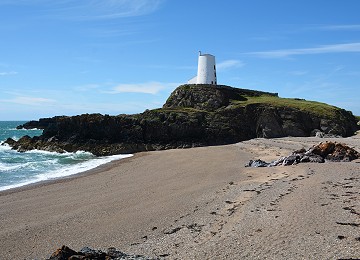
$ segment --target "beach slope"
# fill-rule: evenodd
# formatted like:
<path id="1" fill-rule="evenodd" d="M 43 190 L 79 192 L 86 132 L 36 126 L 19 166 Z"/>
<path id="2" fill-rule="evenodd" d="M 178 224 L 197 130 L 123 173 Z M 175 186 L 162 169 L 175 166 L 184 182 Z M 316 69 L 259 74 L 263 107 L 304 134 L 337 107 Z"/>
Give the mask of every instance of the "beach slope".
<path id="1" fill-rule="evenodd" d="M 90 172 L 73 177 L 0 193 L 0 259 L 44 259 L 63 244 L 77 250 L 85 246 L 103 249 L 113 246 L 125 252 L 172 259 L 314 259 L 360 258 L 360 163 L 356 161 L 345 163 L 304 164 L 266 168 L 244 168 L 245 163 L 252 159 L 274 160 L 297 149 L 307 148 L 325 139 L 292 137 L 272 139 L 255 139 L 231 145 L 147 152 L 137 154 L 133 157 L 108 164 Z M 334 141 L 342 141 L 360 151 L 360 139 L 356 136 L 348 138 L 339 138 Z"/>

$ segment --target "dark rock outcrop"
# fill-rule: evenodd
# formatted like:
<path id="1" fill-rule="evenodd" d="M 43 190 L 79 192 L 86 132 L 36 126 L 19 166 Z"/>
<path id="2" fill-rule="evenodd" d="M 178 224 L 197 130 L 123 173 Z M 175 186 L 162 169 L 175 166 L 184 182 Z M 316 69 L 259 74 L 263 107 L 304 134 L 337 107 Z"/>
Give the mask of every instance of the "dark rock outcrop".
<path id="1" fill-rule="evenodd" d="M 71 117 L 63 116 L 44 119 L 40 119 L 37 123 L 33 121 L 21 126 L 27 128 L 35 127 L 44 129 L 42 135 L 38 137 L 24 137 L 17 141 L 9 139 L 5 142 L 15 149 L 22 151 L 37 149 L 61 152 L 83 150 L 91 152 L 96 155 L 110 155 L 122 153 L 132 153 L 142 151 L 176 148 L 185 148 L 198 146 L 228 144 L 259 137 L 270 138 L 288 136 L 310 136 L 316 129 L 320 129 L 325 134 L 331 134 L 343 136 L 351 136 L 357 129 L 356 121 L 351 112 L 332 107 L 332 117 L 310 111 L 305 111 L 289 106 L 278 106 L 267 103 L 261 102 L 261 98 L 279 99 L 276 94 L 235 88 L 224 86 L 198 85 L 185 85 L 178 87 L 170 96 L 162 109 L 148 110 L 140 114 L 114 116 L 95 114 L 85 114 Z M 260 98 L 259 101 L 246 103 L 249 99 Z M 293 100 L 290 102 L 304 102 L 301 100 Z"/>
<path id="2" fill-rule="evenodd" d="M 57 120 L 63 117 L 64 116 L 55 116 L 57 117 L 49 118 L 42 118 L 37 121 L 33 120 L 26 123 L 22 125 L 17 126 L 17 129 L 44 129 L 50 124 L 56 122 L 56 120 Z"/>
<path id="3" fill-rule="evenodd" d="M 62 247 L 58 249 L 52 254 L 48 260 L 111 260 L 148 260 L 155 259 L 139 255 L 129 255 L 117 250 L 114 248 L 110 248 L 105 252 L 86 247 L 77 252 L 66 246 L 62 246 Z"/>
<path id="4" fill-rule="evenodd" d="M 335 142 L 322 142 L 307 150 L 303 149 L 293 152 L 290 156 L 282 157 L 270 163 L 263 161 L 259 159 L 255 160 L 250 160 L 244 167 L 269 167 L 282 165 L 284 166 L 307 162 L 324 163 L 326 160 L 336 162 L 348 162 L 360 158 L 360 153 L 354 149 L 344 144 Z"/>

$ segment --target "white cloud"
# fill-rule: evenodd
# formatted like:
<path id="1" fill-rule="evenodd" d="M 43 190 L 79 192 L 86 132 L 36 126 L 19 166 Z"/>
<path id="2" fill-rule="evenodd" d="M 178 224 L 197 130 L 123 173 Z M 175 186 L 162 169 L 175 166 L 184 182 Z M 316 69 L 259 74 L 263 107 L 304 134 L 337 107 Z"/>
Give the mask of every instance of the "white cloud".
<path id="1" fill-rule="evenodd" d="M 24 6 L 34 5 L 42 7 L 44 12 L 50 16 L 55 17 L 71 19 L 108 19 L 126 17 L 138 16 L 147 14 L 153 12 L 158 9 L 160 5 L 164 0 L 59 0 L 55 1 L 51 0 L 18 0 L 14 1 L 4 0 L 0 0 L 0 5 L 26 5 Z"/>
<path id="2" fill-rule="evenodd" d="M 323 45 L 318 47 L 310 48 L 289 49 L 277 50 L 259 52 L 255 52 L 245 53 L 247 54 L 254 55 L 259 57 L 268 58 L 283 58 L 296 55 L 300 55 L 319 54 L 333 53 L 360 52 L 360 42 L 355 42 L 357 43 L 338 44 L 330 45 Z"/>
<path id="3" fill-rule="evenodd" d="M 4 76 L 15 75 L 19 73 L 15 71 L 14 71 L 11 71 L 7 72 L 0 72 L 0 76 Z"/>
<path id="4" fill-rule="evenodd" d="M 223 61 L 217 64 L 217 69 L 220 70 L 224 70 L 232 68 L 236 68 L 243 67 L 245 65 L 242 61 L 236 60 L 227 60 Z"/>
<path id="5" fill-rule="evenodd" d="M 127 84 L 120 84 L 116 86 L 112 89 L 113 90 L 106 93 L 110 93 L 113 94 L 120 93 L 139 93 L 152 94 L 156 94 L 162 90 L 171 89 L 181 84 L 177 83 L 169 83 L 153 82 L 149 82 L 147 83 Z"/>
<path id="6" fill-rule="evenodd" d="M 22 96 L 17 96 L 16 98 L 10 99 L 0 100 L 3 102 L 13 103 L 17 104 L 28 105 L 41 105 L 45 103 L 47 104 L 56 102 L 54 101 L 56 100 L 50 99 L 36 97 Z"/>

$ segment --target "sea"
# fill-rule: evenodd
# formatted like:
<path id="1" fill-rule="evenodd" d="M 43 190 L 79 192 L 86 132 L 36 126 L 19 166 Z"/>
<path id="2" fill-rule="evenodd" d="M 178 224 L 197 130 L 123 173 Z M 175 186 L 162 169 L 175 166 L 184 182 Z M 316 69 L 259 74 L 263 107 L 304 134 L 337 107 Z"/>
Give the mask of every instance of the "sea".
<path id="1" fill-rule="evenodd" d="M 7 190 L 43 181 L 62 178 L 79 173 L 90 170 L 106 163 L 116 160 L 127 158 L 133 155 L 127 154 L 101 157 L 97 157 L 88 152 L 82 151 L 78 151 L 74 153 L 59 153 L 36 150 L 25 152 L 18 152 L 10 148 L 4 141 L 9 137 L 17 140 L 24 135 L 37 136 L 42 134 L 42 130 L 36 129 L 29 130 L 23 129 L 16 129 L 17 126 L 26 123 L 23 121 L 0 121 L 0 191 Z"/>

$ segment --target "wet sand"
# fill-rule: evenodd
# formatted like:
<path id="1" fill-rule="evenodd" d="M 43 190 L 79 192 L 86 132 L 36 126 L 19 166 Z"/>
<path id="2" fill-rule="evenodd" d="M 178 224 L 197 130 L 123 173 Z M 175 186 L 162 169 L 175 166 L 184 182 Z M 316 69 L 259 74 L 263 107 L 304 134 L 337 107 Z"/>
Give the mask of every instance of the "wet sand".
<path id="1" fill-rule="evenodd" d="M 309 163 L 293 166 L 266 168 L 245 168 L 244 164 L 253 159 L 274 160 L 303 147 L 308 149 L 311 145 L 330 139 L 306 138 L 280 138 L 276 139 L 255 139 L 232 145 L 140 153 L 131 158 L 114 162 L 87 173 L 56 181 L 0 193 L 0 259 L 43 259 L 63 244 L 77 250 L 85 246 L 105 249 L 109 247 L 115 247 L 128 253 L 173 259 L 319 259 L 360 258 L 360 162 L 315 164 Z M 355 137 L 336 139 L 360 150 L 360 136 Z"/>

